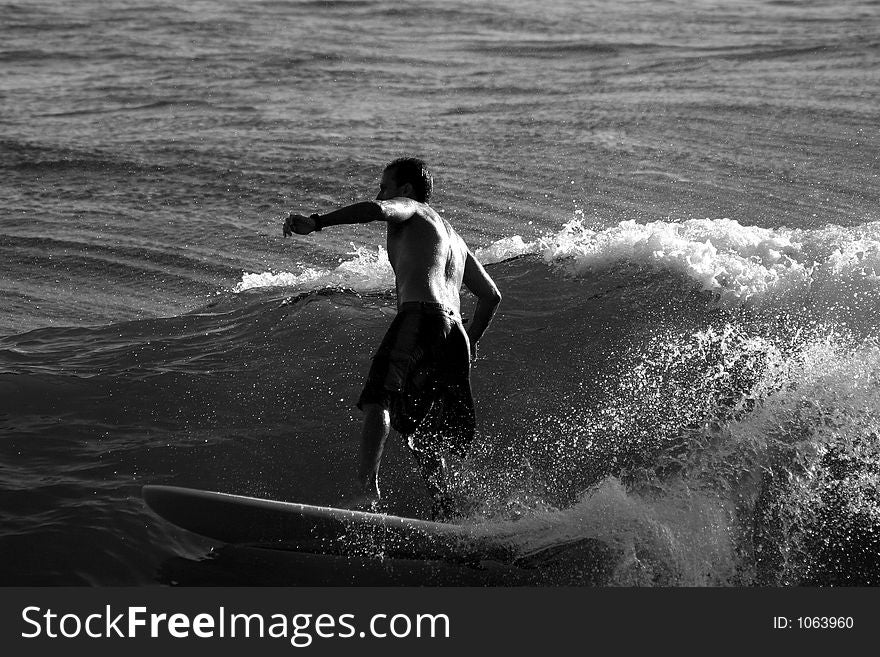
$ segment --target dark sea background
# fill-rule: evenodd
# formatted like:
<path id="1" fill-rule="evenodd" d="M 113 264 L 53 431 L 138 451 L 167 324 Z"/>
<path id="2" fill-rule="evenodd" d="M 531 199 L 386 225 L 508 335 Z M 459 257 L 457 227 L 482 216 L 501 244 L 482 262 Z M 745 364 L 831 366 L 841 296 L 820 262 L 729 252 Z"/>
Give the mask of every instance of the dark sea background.
<path id="1" fill-rule="evenodd" d="M 880 1 L 658 0 L 201 1 L 184 3 L 48 0 L 0 5 L 0 585 L 142 585 L 180 583 L 405 583 L 471 583 L 652 586 L 880 585 L 880 32 Z M 341 227 L 284 240 L 280 223 L 289 211 L 313 213 L 375 196 L 383 164 L 403 154 L 424 156 L 435 170 L 435 207 L 456 226 L 505 295 L 473 371 L 479 433 L 470 458 L 452 463 L 460 520 L 508 545 L 517 558 L 508 564 L 400 564 L 377 548 L 333 561 L 266 553 L 225 548 L 168 524 L 143 506 L 141 486 L 163 483 L 330 506 L 353 492 L 361 424 L 355 404 L 373 353 L 394 313 L 393 283 L 380 224 Z M 411 457 L 393 435 L 381 473 L 390 512 L 427 518 L 429 502 Z"/>

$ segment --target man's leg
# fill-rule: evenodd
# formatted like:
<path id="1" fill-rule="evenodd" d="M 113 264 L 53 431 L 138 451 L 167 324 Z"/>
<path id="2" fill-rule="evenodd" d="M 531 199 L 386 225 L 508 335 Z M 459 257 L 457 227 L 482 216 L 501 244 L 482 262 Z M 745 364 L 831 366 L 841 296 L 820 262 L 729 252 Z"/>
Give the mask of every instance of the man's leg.
<path id="1" fill-rule="evenodd" d="M 431 514 L 434 521 L 445 521 L 449 519 L 454 511 L 448 487 L 448 471 L 446 462 L 442 455 L 435 453 L 427 453 L 414 449 L 410 449 L 416 460 L 423 478 L 429 490 L 432 499 Z"/>
<path id="2" fill-rule="evenodd" d="M 361 459 L 359 479 L 364 497 L 377 499 L 381 497 L 378 483 L 378 474 L 385 443 L 390 431 L 390 418 L 388 409 L 379 404 L 371 403 L 364 405 L 365 416 L 362 430 Z"/>

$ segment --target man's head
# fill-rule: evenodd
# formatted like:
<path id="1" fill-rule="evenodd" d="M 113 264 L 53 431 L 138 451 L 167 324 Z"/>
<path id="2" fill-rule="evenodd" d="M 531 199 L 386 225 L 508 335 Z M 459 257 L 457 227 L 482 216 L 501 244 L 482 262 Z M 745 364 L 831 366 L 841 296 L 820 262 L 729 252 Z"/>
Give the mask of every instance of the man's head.
<path id="1" fill-rule="evenodd" d="M 411 157 L 397 159 L 388 164 L 384 170 L 377 200 L 385 200 L 398 197 L 406 197 L 426 204 L 430 199 L 433 189 L 433 178 L 424 161 L 420 159 Z"/>

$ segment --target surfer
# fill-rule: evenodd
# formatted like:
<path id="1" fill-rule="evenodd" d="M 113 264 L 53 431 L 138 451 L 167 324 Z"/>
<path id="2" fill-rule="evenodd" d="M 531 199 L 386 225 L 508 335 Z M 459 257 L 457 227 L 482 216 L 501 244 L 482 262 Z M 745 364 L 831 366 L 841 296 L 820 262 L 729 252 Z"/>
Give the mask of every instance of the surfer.
<path id="1" fill-rule="evenodd" d="M 325 214 L 302 215 L 291 213 L 284 222 L 283 235 L 305 235 L 335 225 L 383 221 L 387 223 L 387 251 L 395 276 L 398 312 L 376 353 L 357 406 L 364 412 L 359 480 L 360 494 L 346 506 L 359 507 L 374 505 L 381 497 L 377 476 L 385 443 L 391 427 L 404 436 L 432 496 L 432 517 L 437 520 L 448 519 L 451 509 L 445 453 L 465 456 L 474 435 L 474 411 L 469 378 L 471 361 L 477 357 L 477 344 L 489 324 L 502 298 L 497 287 L 454 228 L 428 204 L 433 190 L 433 178 L 424 161 L 416 158 L 400 158 L 385 166 L 376 200 L 356 203 Z M 460 291 L 463 284 L 478 297 L 474 314 L 465 331 L 460 314 Z"/>

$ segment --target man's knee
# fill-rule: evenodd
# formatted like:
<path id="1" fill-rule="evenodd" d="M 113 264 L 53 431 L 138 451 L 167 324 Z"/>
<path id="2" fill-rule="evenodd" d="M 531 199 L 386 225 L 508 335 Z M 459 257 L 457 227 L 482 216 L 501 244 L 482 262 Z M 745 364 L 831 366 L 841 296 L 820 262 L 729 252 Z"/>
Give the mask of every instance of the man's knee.
<path id="1" fill-rule="evenodd" d="M 370 423 L 380 423 L 383 425 L 390 425 L 390 414 L 387 407 L 378 403 L 365 403 L 362 408 L 364 415 L 364 421 Z"/>

